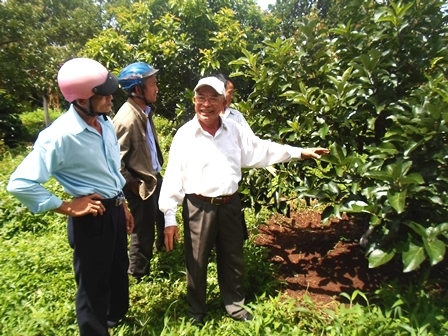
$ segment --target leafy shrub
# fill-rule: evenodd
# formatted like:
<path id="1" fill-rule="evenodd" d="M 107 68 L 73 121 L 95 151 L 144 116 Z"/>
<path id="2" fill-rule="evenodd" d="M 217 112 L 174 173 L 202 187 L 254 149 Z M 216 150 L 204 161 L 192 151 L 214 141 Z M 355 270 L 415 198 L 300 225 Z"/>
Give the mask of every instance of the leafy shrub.
<path id="1" fill-rule="evenodd" d="M 20 119 L 17 115 L 7 114 L 0 114 L 0 140 L 6 145 L 10 147 L 14 147 L 18 145 L 21 140 L 26 136 L 26 129 Z"/>
<path id="2" fill-rule="evenodd" d="M 371 227 L 362 238 L 363 245 L 367 246 L 370 266 L 375 267 L 387 262 L 397 255 L 401 256 L 405 271 L 415 270 L 427 259 L 432 266 L 443 259 L 447 242 L 447 171 L 447 86 L 447 18 L 441 10 L 442 2 L 437 0 L 378 3 L 373 1 L 353 0 L 344 7 L 339 7 L 339 19 L 345 19 L 344 23 L 329 27 L 322 21 L 311 16 L 299 24 L 300 30 L 290 39 L 266 40 L 257 52 L 244 51 L 245 56 L 232 62 L 236 69 L 235 75 L 249 77 L 255 82 L 248 102 L 239 103 L 239 108 L 247 114 L 255 133 L 278 142 L 305 146 L 323 146 L 331 148 L 330 155 L 323 157 L 321 162 L 295 162 L 279 166 L 273 179 L 271 170 L 245 174 L 242 192 L 253 197 L 252 203 L 269 204 L 285 212 L 287 199 L 294 193 L 300 197 L 315 198 L 328 205 L 322 214 L 324 221 L 334 217 L 340 218 L 344 212 L 370 220 Z M 353 15 L 353 8 L 362 9 L 362 15 Z"/>

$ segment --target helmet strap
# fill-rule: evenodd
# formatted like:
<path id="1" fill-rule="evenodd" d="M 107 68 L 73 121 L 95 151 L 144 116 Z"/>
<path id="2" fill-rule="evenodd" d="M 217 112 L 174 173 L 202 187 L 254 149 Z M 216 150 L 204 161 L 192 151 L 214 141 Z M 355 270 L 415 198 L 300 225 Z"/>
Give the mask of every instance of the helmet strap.
<path id="1" fill-rule="evenodd" d="M 105 112 L 95 112 L 94 109 L 93 105 L 92 100 L 93 99 L 89 98 L 89 111 L 88 111 L 83 107 L 78 104 L 76 100 L 73 103 L 73 105 L 77 107 L 80 110 L 87 115 L 91 117 L 102 116 L 103 116 L 104 120 L 107 120 L 107 117 Z"/>
<path id="2" fill-rule="evenodd" d="M 150 105 L 150 102 L 146 99 L 145 95 L 140 95 L 138 94 L 134 91 L 133 91 L 128 95 L 131 97 L 135 97 L 140 99 L 144 101 L 145 105 Z M 140 87 L 141 91 L 144 92 L 144 86 L 142 82 L 141 84 L 137 86 Z"/>

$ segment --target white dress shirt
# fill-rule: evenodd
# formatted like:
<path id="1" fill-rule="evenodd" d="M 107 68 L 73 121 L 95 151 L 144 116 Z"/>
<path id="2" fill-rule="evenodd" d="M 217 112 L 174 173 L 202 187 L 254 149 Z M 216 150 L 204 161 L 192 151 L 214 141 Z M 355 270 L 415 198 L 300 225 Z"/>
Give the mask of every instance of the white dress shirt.
<path id="1" fill-rule="evenodd" d="M 228 119 L 233 120 L 243 127 L 244 129 L 254 135 L 254 134 L 251 128 L 242 113 L 237 110 L 227 107 L 223 114 L 221 115 L 224 119 Z"/>
<path id="2" fill-rule="evenodd" d="M 185 194 L 198 194 L 209 197 L 214 197 L 234 194 L 238 189 L 238 184 L 242 177 L 241 168 L 266 167 L 272 164 L 301 158 L 301 148 L 278 144 L 267 140 L 263 140 L 246 131 L 235 122 L 221 118 L 221 125 L 214 137 L 203 130 L 195 117 L 177 131 L 173 139 L 169 154 L 169 160 L 166 169 L 159 199 L 159 208 L 165 215 L 165 226 L 177 225 L 175 216 L 177 208 L 183 201 Z"/>

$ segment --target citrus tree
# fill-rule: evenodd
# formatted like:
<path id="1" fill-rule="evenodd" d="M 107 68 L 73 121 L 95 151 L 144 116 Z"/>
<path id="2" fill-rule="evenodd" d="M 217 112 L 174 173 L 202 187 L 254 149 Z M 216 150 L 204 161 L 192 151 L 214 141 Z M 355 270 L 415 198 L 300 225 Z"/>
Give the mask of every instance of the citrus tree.
<path id="1" fill-rule="evenodd" d="M 249 114 L 254 131 L 276 141 L 311 146 L 323 145 L 331 149 L 330 155 L 323 157 L 321 163 L 298 162 L 279 167 L 272 177 L 272 171 L 251 171 L 245 175 L 245 193 L 262 202 L 286 209 L 288 196 L 295 197 L 315 198 L 328 205 L 322 214 L 324 221 L 347 212 L 370 222 L 370 228 L 360 240 L 368 249 L 370 267 L 380 266 L 396 256 L 401 256 L 404 271 L 416 270 L 426 259 L 432 266 L 443 259 L 448 241 L 447 150 L 447 89 L 446 18 L 441 10 L 443 1 L 426 1 L 381 2 L 354 0 L 337 10 L 341 22 L 333 26 L 312 14 L 300 23 L 298 33 L 290 39 L 266 40 L 258 52 L 245 51 L 245 56 L 234 62 L 236 74 L 252 78 L 255 84 L 247 102 L 239 104 L 240 109 Z M 363 15 L 352 15 L 354 8 Z"/>

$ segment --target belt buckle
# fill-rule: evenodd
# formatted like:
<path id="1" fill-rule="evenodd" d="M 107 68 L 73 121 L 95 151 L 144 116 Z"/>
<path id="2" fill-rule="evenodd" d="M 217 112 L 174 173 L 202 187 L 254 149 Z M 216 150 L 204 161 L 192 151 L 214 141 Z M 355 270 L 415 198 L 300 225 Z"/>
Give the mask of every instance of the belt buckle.
<path id="1" fill-rule="evenodd" d="M 220 201 L 222 201 L 223 197 L 219 196 L 220 197 L 212 197 L 210 203 L 214 205 L 221 205 L 219 204 L 221 203 L 217 203 L 215 204 L 214 202 L 215 200 Z"/>
<path id="2" fill-rule="evenodd" d="M 118 195 L 115 201 L 115 205 L 116 207 L 122 205 L 124 200 L 125 199 L 123 194 L 119 194 L 121 195 Z"/>

